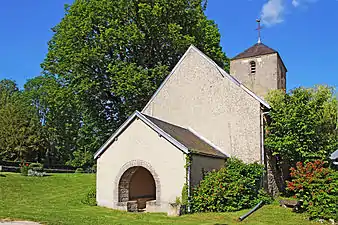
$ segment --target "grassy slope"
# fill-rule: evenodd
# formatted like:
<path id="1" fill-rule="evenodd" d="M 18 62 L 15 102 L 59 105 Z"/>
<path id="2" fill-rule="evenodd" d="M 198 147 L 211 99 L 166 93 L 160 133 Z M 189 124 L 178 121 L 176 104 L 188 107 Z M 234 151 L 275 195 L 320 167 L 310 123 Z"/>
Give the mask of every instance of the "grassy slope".
<path id="1" fill-rule="evenodd" d="M 88 224 L 92 225 L 97 224 L 101 225 L 110 224 L 133 224 L 138 225 L 167 224 L 188 225 L 198 224 L 213 225 L 238 224 L 240 223 L 235 220 L 247 211 L 243 211 L 234 213 L 211 213 L 187 215 L 176 218 L 170 218 L 163 214 L 128 213 L 116 211 L 99 207 L 92 207 L 83 205 L 80 201 L 90 187 L 95 184 L 95 176 L 86 174 L 53 174 L 52 176 L 41 178 L 27 177 L 23 177 L 18 174 L 6 173 L 6 177 L 0 177 L 0 220 L 5 218 L 30 220 L 50 224 Z M 305 220 L 302 215 L 291 213 L 290 210 L 282 208 L 276 205 L 263 206 L 264 207 L 239 224 L 262 225 L 275 224 L 281 224 L 285 225 L 292 224 L 314 224 Z"/>

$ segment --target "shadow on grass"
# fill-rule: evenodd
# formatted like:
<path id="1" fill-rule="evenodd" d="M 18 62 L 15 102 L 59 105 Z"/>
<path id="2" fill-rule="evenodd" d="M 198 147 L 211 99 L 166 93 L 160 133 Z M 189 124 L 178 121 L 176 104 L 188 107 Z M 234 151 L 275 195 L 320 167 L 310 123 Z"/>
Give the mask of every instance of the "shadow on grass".
<path id="1" fill-rule="evenodd" d="M 30 175 L 32 176 L 27 175 L 26 177 L 31 177 L 40 178 L 44 178 L 54 176 L 50 174 L 45 174 L 42 176 L 36 176 Z"/>
<path id="2" fill-rule="evenodd" d="M 44 178 L 54 176 L 51 174 L 44 174 L 43 176 L 31 175 L 21 175 L 24 177 L 28 177 L 33 178 L 31 177 L 36 178 Z"/>
<path id="3" fill-rule="evenodd" d="M 0 174 L 0 177 L 6 177 L 6 175 L 2 174 Z"/>
<path id="4" fill-rule="evenodd" d="M 221 223 L 217 223 L 215 224 L 213 225 L 227 225 L 229 224 Z"/>

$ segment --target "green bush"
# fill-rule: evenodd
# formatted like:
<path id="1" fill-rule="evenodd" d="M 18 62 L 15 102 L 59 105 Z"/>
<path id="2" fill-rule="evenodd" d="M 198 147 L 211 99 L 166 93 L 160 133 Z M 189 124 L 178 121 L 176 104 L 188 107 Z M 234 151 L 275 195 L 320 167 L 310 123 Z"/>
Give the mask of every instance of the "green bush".
<path id="1" fill-rule="evenodd" d="M 260 188 L 261 179 L 264 171 L 263 166 L 257 163 L 249 164 L 245 164 L 240 160 L 233 158 L 227 159 L 226 167 L 221 169 L 218 171 L 209 172 L 201 182 L 197 188 L 193 190 L 192 203 L 192 210 L 195 212 L 218 212 L 235 211 L 252 207 L 257 204 L 261 199 L 268 203 L 267 196 Z"/>
<path id="2" fill-rule="evenodd" d="M 75 173 L 84 173 L 84 169 L 82 168 L 77 168 L 75 171 Z"/>
<path id="3" fill-rule="evenodd" d="M 291 173 L 290 173 L 292 180 L 287 182 L 287 190 L 294 194 L 296 198 L 303 201 L 302 208 L 303 210 L 308 212 L 310 216 L 310 219 L 331 219 L 338 220 L 338 172 L 333 170 L 329 168 L 325 168 L 325 162 L 318 160 L 313 162 L 309 162 L 304 165 L 301 161 L 296 164 L 296 168 L 291 168 Z"/>
<path id="4" fill-rule="evenodd" d="M 97 169 L 97 164 L 95 164 L 91 167 L 92 173 L 96 173 Z"/>
<path id="5" fill-rule="evenodd" d="M 20 172 L 22 176 L 28 176 L 29 164 L 27 163 L 22 163 L 20 166 Z"/>
<path id="6" fill-rule="evenodd" d="M 46 173 L 44 171 L 43 165 L 39 163 L 33 163 L 29 164 L 27 163 L 23 163 L 20 168 L 21 174 L 25 176 L 30 176 L 41 177 L 46 176 Z"/>
<path id="7" fill-rule="evenodd" d="M 96 200 L 96 190 L 95 188 L 91 188 L 87 193 L 84 198 L 83 198 L 81 202 L 84 204 L 92 206 L 96 206 L 97 205 Z"/>
<path id="8" fill-rule="evenodd" d="M 28 166 L 28 170 L 30 170 L 38 172 L 43 172 L 44 170 L 43 165 L 40 163 L 32 163 Z"/>
<path id="9" fill-rule="evenodd" d="M 258 192 L 258 197 L 259 201 L 263 201 L 264 204 L 270 204 L 274 201 L 273 197 L 266 192 L 262 187 Z"/>
<path id="10" fill-rule="evenodd" d="M 183 206 L 184 205 L 188 205 L 188 188 L 187 184 L 183 184 L 185 185 L 183 186 L 181 196 Z"/>

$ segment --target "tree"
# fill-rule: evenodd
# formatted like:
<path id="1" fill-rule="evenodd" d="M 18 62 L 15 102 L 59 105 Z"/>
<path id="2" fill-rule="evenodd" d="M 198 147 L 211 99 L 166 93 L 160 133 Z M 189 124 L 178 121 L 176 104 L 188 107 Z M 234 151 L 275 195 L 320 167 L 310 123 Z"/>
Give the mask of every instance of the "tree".
<path id="1" fill-rule="evenodd" d="M 65 164 L 71 160 L 72 160 L 72 155 L 74 151 L 82 147 L 77 145 L 78 139 L 82 139 L 79 135 L 79 130 L 81 127 L 81 118 L 80 107 L 71 89 L 62 85 L 61 80 L 51 76 L 39 76 L 26 81 L 24 93 L 26 98 L 34 108 L 35 114 L 39 117 L 45 136 L 47 143 L 46 147 L 45 163 L 49 165 L 52 164 Z"/>
<path id="2" fill-rule="evenodd" d="M 220 35 L 217 27 L 213 21 L 207 19 L 204 13 L 206 2 L 201 0 L 76 0 L 73 5 L 66 7 L 66 14 L 62 21 L 52 29 L 55 33 L 49 44 L 48 54 L 42 65 L 45 74 L 51 75 L 61 80 L 63 87 L 69 88 L 81 107 L 81 128 L 79 132 L 84 137 L 80 140 L 83 151 L 89 151 L 93 153 L 108 137 L 134 110 L 142 108 L 163 80 L 187 49 L 190 44 L 194 44 L 208 55 L 222 67 L 228 69 L 229 63 L 220 46 Z"/>
<path id="3" fill-rule="evenodd" d="M 0 107 L 2 107 L 6 105 L 11 99 L 14 95 L 18 94 L 19 89 L 18 88 L 15 82 L 11 80 L 7 79 L 3 79 L 1 80 L 0 81 Z"/>
<path id="4" fill-rule="evenodd" d="M 25 100 L 21 91 L 19 91 L 15 82 L 8 80 L 1 80 L 0 83 L 0 160 L 38 160 L 42 157 L 43 147 L 43 139 L 38 118 L 33 112 L 32 108 Z"/>
<path id="5" fill-rule="evenodd" d="M 317 86 L 314 88 L 296 88 L 289 93 L 285 93 L 279 90 L 269 93 L 268 100 L 272 107 L 272 111 L 270 112 L 271 122 L 266 128 L 266 136 L 265 145 L 275 155 L 280 156 L 282 160 L 295 164 L 295 162 L 300 161 L 304 162 L 319 159 L 326 159 L 331 153 L 337 149 L 338 145 L 337 115 L 338 107 L 338 102 L 333 88 L 325 86 Z"/>

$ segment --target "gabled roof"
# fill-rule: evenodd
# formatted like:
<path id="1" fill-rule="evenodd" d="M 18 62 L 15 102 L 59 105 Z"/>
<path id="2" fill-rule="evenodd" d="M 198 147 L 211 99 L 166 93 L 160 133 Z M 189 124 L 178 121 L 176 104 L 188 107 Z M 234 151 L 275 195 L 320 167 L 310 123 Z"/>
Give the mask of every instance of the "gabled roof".
<path id="1" fill-rule="evenodd" d="M 239 54 L 233 58 L 232 59 L 232 60 L 246 58 L 254 57 L 256 56 L 269 54 L 278 53 L 277 51 L 269 47 L 262 43 L 257 43 L 251 47 L 247 49 L 243 52 Z"/>
<path id="2" fill-rule="evenodd" d="M 188 154 L 190 153 L 220 158 L 224 158 L 228 157 L 215 147 L 211 145 L 198 136 L 192 132 L 186 129 L 166 122 L 149 116 L 137 111 L 131 115 L 119 129 L 110 137 L 106 143 L 102 145 L 100 149 L 94 154 L 94 159 L 97 159 L 113 142 L 117 140 L 118 136 L 137 118 L 138 118 L 165 139 L 182 151 L 183 153 Z"/>
<path id="3" fill-rule="evenodd" d="M 287 69 L 279 53 L 275 50 L 262 43 L 256 43 L 256 44 L 247 49 L 243 52 L 237 55 L 230 60 L 235 60 L 240 59 L 249 58 L 263 55 L 272 54 L 276 53 L 278 57 L 286 71 L 287 71 Z"/>
<path id="4" fill-rule="evenodd" d="M 230 75 L 220 67 L 211 59 L 197 48 L 195 46 L 191 45 L 176 65 L 171 72 L 162 83 L 160 86 L 148 102 L 142 111 L 144 111 L 154 99 L 167 82 L 181 64 L 191 50 L 195 50 L 198 54 L 204 58 L 218 70 L 221 76 L 228 79 L 233 83 L 241 88 L 248 94 L 261 103 L 261 105 L 268 109 L 271 109 L 270 105 L 265 101 L 247 88 L 239 81 L 234 77 Z"/>
<path id="5" fill-rule="evenodd" d="M 185 146 L 189 149 L 189 152 L 197 154 L 211 156 L 215 157 L 226 158 L 227 156 L 217 149 L 217 147 L 211 145 L 203 140 L 200 136 L 188 129 L 174 125 L 150 116 L 143 114 L 143 115 L 172 137 Z"/>

